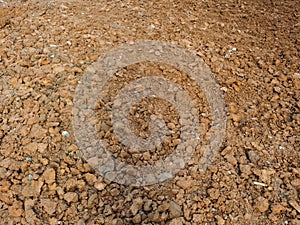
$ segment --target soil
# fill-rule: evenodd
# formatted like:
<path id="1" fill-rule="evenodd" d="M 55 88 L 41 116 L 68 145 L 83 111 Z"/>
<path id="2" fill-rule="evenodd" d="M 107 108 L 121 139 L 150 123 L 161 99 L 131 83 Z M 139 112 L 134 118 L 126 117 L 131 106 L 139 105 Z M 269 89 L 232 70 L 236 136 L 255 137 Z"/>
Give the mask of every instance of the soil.
<path id="1" fill-rule="evenodd" d="M 219 225 L 244 224 L 300 224 L 300 27 L 299 19 L 300 3 L 295 0 L 278 1 L 258 0 L 181 1 L 111 0 L 96 1 L 62 0 L 43 1 L 39 0 L 0 0 L 0 148 L 0 224 L 113 224 L 164 224 L 172 225 L 215 224 Z M 141 187 L 126 186 L 104 179 L 80 154 L 72 126 L 72 108 L 76 86 L 87 68 L 101 56 L 114 47 L 141 40 L 155 40 L 169 42 L 196 52 L 210 68 L 221 87 L 227 107 L 227 121 L 226 134 L 220 152 L 206 170 L 199 170 L 197 166 L 202 152 L 196 149 L 195 155 L 174 178 L 164 183 Z M 149 136 L 148 122 L 151 114 L 161 114 L 171 133 L 161 146 L 151 152 L 137 153 L 125 148 L 120 149 L 111 132 L 112 128 L 107 112 L 99 110 L 99 138 L 104 138 L 111 154 L 131 164 L 150 164 L 172 152 L 177 144 L 180 125 L 176 110 L 167 102 L 153 98 L 147 98 L 133 106 L 129 119 L 135 134 L 143 139 Z M 210 125 L 211 117 L 204 95 L 182 71 L 167 65 L 146 62 L 124 68 L 108 83 L 106 100 L 98 105 L 110 106 L 113 98 L 126 82 L 154 73 L 171 80 L 182 86 L 197 103 L 197 109 L 201 116 L 201 147 L 208 139 L 206 132 Z"/>

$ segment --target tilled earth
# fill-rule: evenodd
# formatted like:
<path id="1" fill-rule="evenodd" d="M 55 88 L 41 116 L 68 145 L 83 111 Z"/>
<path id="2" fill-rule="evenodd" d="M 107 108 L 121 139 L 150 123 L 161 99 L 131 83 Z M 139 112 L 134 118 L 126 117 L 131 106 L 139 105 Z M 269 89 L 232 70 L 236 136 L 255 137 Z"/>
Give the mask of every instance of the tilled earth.
<path id="1" fill-rule="evenodd" d="M 299 2 L 295 0 L 277 1 L 258 0 L 180 1 L 139 1 L 135 0 L 115 1 L 43 0 L 16 1 L 0 0 L 0 144 L 0 224 L 167 224 L 172 225 L 191 224 L 300 224 L 300 70 Z M 199 169 L 198 163 L 201 157 L 201 145 L 208 141 L 211 113 L 203 93 L 184 72 L 167 65 L 146 62 L 129 66 L 118 72 L 106 88 L 106 100 L 99 102 L 99 123 L 97 128 L 109 151 L 121 160 L 133 164 L 150 164 L 172 152 L 178 143 L 180 123 L 175 109 L 163 99 L 147 98 L 135 105 L 130 113 L 131 126 L 135 134 L 143 139 L 149 136 L 149 117 L 153 114 L 162 115 L 171 134 L 164 141 L 163 145 L 150 152 L 137 153 L 129 149 L 117 147 L 118 143 L 112 135 L 112 127 L 107 110 L 112 103 L 112 99 L 125 84 L 137 78 L 154 74 L 167 78 L 182 86 L 196 102 L 201 124 L 201 139 L 193 157 L 175 177 L 165 183 L 142 187 L 125 186 L 105 179 L 94 170 L 81 155 L 74 137 L 72 122 L 72 105 L 76 87 L 87 67 L 113 47 L 141 40 L 155 40 L 173 43 L 196 52 L 210 68 L 221 87 L 227 107 L 227 123 L 226 134 L 220 152 L 206 170 Z"/>

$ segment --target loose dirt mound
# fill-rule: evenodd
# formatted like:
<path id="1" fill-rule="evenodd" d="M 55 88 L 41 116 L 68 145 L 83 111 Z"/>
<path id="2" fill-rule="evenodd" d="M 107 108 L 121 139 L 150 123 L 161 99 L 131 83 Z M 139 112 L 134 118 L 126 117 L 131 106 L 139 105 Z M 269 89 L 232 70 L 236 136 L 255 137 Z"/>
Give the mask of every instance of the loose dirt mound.
<path id="1" fill-rule="evenodd" d="M 0 224 L 170 224 L 219 224 L 300 224 L 300 69 L 299 2 L 290 0 L 282 1 L 222 1 L 131 1 L 68 1 L 52 0 L 12 1 L 0 0 L 0 206 Z M 109 115 L 103 109 L 109 108 L 116 91 L 132 79 L 153 74 L 168 78 L 182 86 L 196 102 L 200 117 L 202 137 L 194 157 L 169 182 L 143 187 L 124 186 L 104 179 L 82 157 L 76 143 L 72 126 L 72 108 L 76 86 L 87 68 L 101 56 L 111 49 L 120 45 L 143 40 L 154 40 L 172 43 L 196 52 L 210 68 L 221 87 L 227 107 L 227 122 L 226 135 L 221 150 L 206 170 L 200 170 L 198 164 L 203 152 L 201 146 L 209 140 L 208 130 L 211 122 L 211 114 L 203 93 L 183 71 L 167 65 L 146 62 L 129 66 L 118 72 L 115 78 L 110 80 L 106 100 L 99 103 L 99 122 L 98 126 L 99 138 L 104 139 L 111 153 L 125 162 L 138 165 L 149 164 L 171 153 L 178 144 L 180 121 L 172 105 L 154 98 L 148 98 L 134 106 L 130 115 L 131 124 L 136 135 L 145 138 L 149 136 L 149 119 L 152 114 L 161 114 L 171 134 L 165 139 L 164 146 L 142 154 L 119 148 L 113 134 Z"/>

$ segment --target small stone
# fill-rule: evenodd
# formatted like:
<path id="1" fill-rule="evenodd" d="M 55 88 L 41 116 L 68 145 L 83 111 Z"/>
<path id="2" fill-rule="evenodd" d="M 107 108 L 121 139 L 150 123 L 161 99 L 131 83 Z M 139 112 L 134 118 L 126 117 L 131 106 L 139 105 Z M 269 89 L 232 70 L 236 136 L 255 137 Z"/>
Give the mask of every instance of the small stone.
<path id="1" fill-rule="evenodd" d="M 142 215 L 138 214 L 134 216 L 133 220 L 132 220 L 134 224 L 140 224 L 142 220 L 141 216 Z"/>
<path id="2" fill-rule="evenodd" d="M 292 185 L 297 188 L 300 187 L 300 178 L 298 178 L 294 179 L 292 182 L 291 180 L 291 185 Z"/>
<path id="3" fill-rule="evenodd" d="M 81 219 L 75 224 L 78 225 L 85 225 L 86 224 L 84 220 L 85 219 Z"/>
<path id="4" fill-rule="evenodd" d="M 238 86 L 235 84 L 232 85 L 233 89 L 237 92 L 240 92 L 240 90 L 239 86 Z"/>
<path id="5" fill-rule="evenodd" d="M 228 78 L 230 79 L 226 80 L 226 85 L 230 86 L 231 85 L 237 82 L 238 81 L 234 78 Z M 230 105 L 232 104 L 236 104 L 234 103 L 230 103 Z"/>
<path id="6" fill-rule="evenodd" d="M 161 52 L 159 51 L 155 51 L 155 55 L 158 56 L 162 55 L 161 54 Z"/>
<path id="7" fill-rule="evenodd" d="M 224 225 L 225 223 L 225 221 L 221 216 L 217 215 L 215 217 L 217 220 L 217 224 L 220 225 Z"/>
<path id="8" fill-rule="evenodd" d="M 146 211 L 147 212 L 152 210 L 152 200 L 147 200 L 144 204 L 143 208 L 145 212 Z"/>
<path id="9" fill-rule="evenodd" d="M 239 109 L 239 108 L 235 102 L 232 102 L 228 104 L 228 111 L 231 113 L 237 113 Z M 234 83 L 234 80 L 233 81 Z"/>
<path id="10" fill-rule="evenodd" d="M 31 155 L 35 154 L 38 148 L 38 144 L 35 142 L 32 142 L 28 143 L 28 144 L 24 146 L 23 150 L 25 154 Z"/>
<path id="11" fill-rule="evenodd" d="M 300 207 L 298 203 L 297 204 L 296 200 L 291 200 L 288 202 L 295 210 L 296 208 L 296 210 L 300 215 Z"/>
<path id="12" fill-rule="evenodd" d="M 94 186 L 97 190 L 101 191 L 104 190 L 107 185 L 103 182 L 97 181 L 99 182 L 95 182 Z"/>
<path id="13" fill-rule="evenodd" d="M 64 186 L 65 190 L 68 191 L 74 191 L 77 186 L 77 180 L 74 178 L 70 178 L 72 179 L 67 180 Z"/>
<path id="14" fill-rule="evenodd" d="M 71 174 L 74 176 L 76 176 L 80 174 L 80 171 L 78 169 L 74 168 L 70 168 Z"/>
<path id="15" fill-rule="evenodd" d="M 274 66 L 279 66 L 281 62 L 279 59 L 276 59 L 274 63 L 276 65 Z"/>
<path id="16" fill-rule="evenodd" d="M 251 215 L 253 214 L 247 213 L 244 215 L 244 219 L 247 221 L 252 221 L 253 216 Z"/>
<path id="17" fill-rule="evenodd" d="M 59 197 L 59 199 L 63 199 L 64 193 L 64 191 L 62 187 L 58 186 L 56 189 L 57 194 Z"/>
<path id="18" fill-rule="evenodd" d="M 226 87 L 222 87 L 221 90 L 226 93 L 228 90 L 228 88 Z"/>
<path id="19" fill-rule="evenodd" d="M 181 207 L 176 203 L 172 201 L 170 201 L 169 210 L 169 215 L 171 219 L 180 217 L 180 215 L 181 217 L 183 213 Z"/>
<path id="20" fill-rule="evenodd" d="M 43 182 L 39 180 L 40 181 L 30 181 L 30 183 L 29 183 L 24 187 L 22 191 L 22 195 L 25 197 L 31 197 L 38 196 L 40 193 L 41 188 L 43 184 Z"/>
<path id="21" fill-rule="evenodd" d="M 49 168 L 48 170 L 47 168 L 43 174 L 44 179 L 47 184 L 51 184 L 55 182 L 56 174 L 54 169 L 53 168 Z"/>
<path id="22" fill-rule="evenodd" d="M 9 25 L 9 20 L 5 17 L 1 17 L 0 20 L 0 29 L 4 28 L 8 23 Z"/>
<path id="23" fill-rule="evenodd" d="M 223 156 L 224 156 L 232 152 L 232 147 L 228 146 L 221 152 L 222 157 Z"/>
<path id="24" fill-rule="evenodd" d="M 57 220 L 59 219 L 53 218 L 49 218 L 49 225 L 60 225 L 61 223 L 61 221 Z"/>
<path id="25" fill-rule="evenodd" d="M 3 167 L 0 167 L 0 178 L 3 179 L 9 175 L 9 174 L 8 170 Z"/>
<path id="26" fill-rule="evenodd" d="M 174 123 L 168 123 L 168 125 L 167 125 L 169 129 L 173 130 L 174 128 L 175 130 L 176 126 Z"/>
<path id="27" fill-rule="evenodd" d="M 207 190 L 207 191 L 210 197 L 210 198 L 214 199 L 218 199 L 220 195 L 220 191 L 218 189 L 212 188 L 210 189 Z"/>
<path id="28" fill-rule="evenodd" d="M 176 139 L 172 141 L 174 146 L 176 146 L 180 144 L 181 142 L 181 140 L 180 139 Z"/>
<path id="29" fill-rule="evenodd" d="M 114 197 L 119 195 L 120 193 L 120 192 L 117 188 L 113 188 L 110 192 L 111 195 L 114 196 Z"/>
<path id="30" fill-rule="evenodd" d="M 78 182 L 77 180 L 76 187 L 79 192 L 83 192 L 86 188 L 86 182 L 85 184 L 84 180 L 79 180 Z"/>
<path id="31" fill-rule="evenodd" d="M 31 199 L 27 199 L 27 201 L 26 199 L 24 203 L 25 213 L 25 217 L 27 224 L 36 224 L 41 221 L 36 217 L 36 213 L 32 210 L 33 207 L 36 203 L 36 201 Z"/>
<path id="32" fill-rule="evenodd" d="M 8 211 L 10 215 L 10 216 L 15 217 L 19 217 L 23 214 L 23 210 L 22 203 L 17 201 L 15 201 L 12 206 L 10 206 L 8 207 Z"/>
<path id="33" fill-rule="evenodd" d="M 65 71 L 65 67 L 60 65 L 61 66 L 56 66 L 53 68 L 53 72 L 56 74 L 61 73 Z"/>
<path id="34" fill-rule="evenodd" d="M 235 122 L 239 122 L 244 118 L 242 114 L 232 114 L 232 116 L 231 114 L 232 118 Z"/>
<path id="35" fill-rule="evenodd" d="M 152 212 L 154 213 L 150 213 L 148 217 L 149 217 L 149 220 L 155 223 L 159 223 L 161 220 L 160 214 L 157 212 Z"/>
<path id="36" fill-rule="evenodd" d="M 48 159 L 44 158 L 41 158 L 40 161 L 44 166 L 48 165 L 49 163 Z"/>
<path id="37" fill-rule="evenodd" d="M 256 185 L 264 187 L 267 187 L 268 185 L 264 183 L 255 181 L 253 181 L 253 184 Z"/>
<path id="38" fill-rule="evenodd" d="M 254 151 L 250 151 L 248 152 L 247 153 L 247 154 L 249 158 L 250 162 L 256 164 L 259 159 L 259 155 Z"/>
<path id="39" fill-rule="evenodd" d="M 36 203 L 36 201 L 31 199 L 26 199 L 24 203 L 24 205 L 25 211 L 31 209 Z"/>
<path id="40" fill-rule="evenodd" d="M 274 90 L 275 92 L 280 93 L 281 92 L 281 88 L 276 86 L 275 85 Z"/>
<path id="41" fill-rule="evenodd" d="M 52 215 L 56 210 L 57 203 L 49 199 L 41 199 L 41 205 L 44 209 L 49 215 Z"/>
<path id="42" fill-rule="evenodd" d="M 30 135 L 33 137 L 37 139 L 40 139 L 46 136 L 47 132 L 47 130 L 43 128 L 43 127 L 38 124 L 34 124 L 31 129 Z"/>
<path id="43" fill-rule="evenodd" d="M 4 193 L 2 192 L 0 195 L 0 201 L 5 203 L 8 204 L 12 204 L 12 199 L 13 201 L 12 194 Z M 1 189 L 3 188 L 1 188 L 0 191 L 2 191 Z"/>
<path id="44" fill-rule="evenodd" d="M 246 165 L 240 164 L 240 170 L 243 176 L 246 177 L 250 175 L 251 173 L 251 166 L 250 165 Z"/>
<path id="45" fill-rule="evenodd" d="M 38 152 L 43 153 L 47 150 L 48 145 L 44 143 L 38 143 L 38 150 L 37 148 Z"/>
<path id="46" fill-rule="evenodd" d="M 94 175 L 90 173 L 86 173 L 88 174 L 85 174 L 85 178 L 87 182 L 89 185 L 93 185 L 97 179 L 98 178 Z"/>
<path id="47" fill-rule="evenodd" d="M 234 156 L 233 152 L 229 153 L 231 154 L 224 155 L 226 156 L 224 158 L 232 165 L 236 165 L 237 163 L 237 161 L 235 157 Z"/>
<path id="48" fill-rule="evenodd" d="M 113 219 L 110 223 L 109 221 L 109 224 L 114 225 L 123 225 L 124 224 L 122 220 L 123 219 L 117 218 Z M 100 224 L 105 224 L 104 223 L 104 219 L 103 218 L 103 223 L 101 223 L 99 220 Z"/>
<path id="49" fill-rule="evenodd" d="M 112 209 L 110 205 L 105 205 L 103 212 L 105 216 L 108 216 L 112 214 L 113 213 Z"/>
<path id="50" fill-rule="evenodd" d="M 195 222 L 197 224 L 203 224 L 200 222 L 204 222 L 202 220 L 202 218 L 201 214 L 193 214 L 193 222 Z"/>
<path id="51" fill-rule="evenodd" d="M 272 170 L 267 170 L 263 169 L 261 172 L 261 176 L 260 177 L 263 182 L 269 183 L 269 182 L 271 178 L 270 176 L 274 174 L 276 172 Z"/>
<path id="52" fill-rule="evenodd" d="M 143 205 L 143 201 L 141 197 L 138 198 L 133 200 L 133 202 L 130 208 L 130 212 L 131 211 L 133 216 L 135 216 L 138 212 L 138 211 L 142 209 Z"/>
<path id="53" fill-rule="evenodd" d="M 149 161 L 151 159 L 151 155 L 149 151 L 148 151 L 144 153 L 143 154 L 143 159 L 147 161 Z"/>
<path id="54" fill-rule="evenodd" d="M 75 203 L 78 201 L 78 194 L 74 192 L 66 192 L 68 193 L 64 194 L 64 200 L 68 202 L 66 203 L 72 203 L 70 202 Z"/>
<path id="55" fill-rule="evenodd" d="M 188 177 L 186 178 L 179 178 L 179 179 L 176 183 L 176 185 L 185 190 L 187 190 L 194 185 L 194 179 L 193 181 L 192 177 Z"/>
<path id="56" fill-rule="evenodd" d="M 296 89 L 300 89 L 300 79 L 294 79 L 293 82 Z"/>
<path id="57" fill-rule="evenodd" d="M 68 138 L 69 137 L 69 133 L 66 131 L 62 131 L 62 133 L 61 133 L 63 137 Z"/>
<path id="58" fill-rule="evenodd" d="M 183 218 L 175 218 L 174 220 L 173 218 L 169 224 L 170 225 L 183 225 L 184 224 L 183 221 L 184 223 Z"/>
<path id="59" fill-rule="evenodd" d="M 187 204 L 184 204 L 183 207 L 183 212 L 185 220 L 190 221 L 191 219 L 191 211 L 190 207 L 187 206 Z"/>
<path id="60" fill-rule="evenodd" d="M 285 209 L 282 205 L 278 204 L 276 204 L 272 206 L 272 212 L 275 214 L 280 214 L 282 210 L 283 211 Z"/>
<path id="61" fill-rule="evenodd" d="M 91 157 L 93 158 L 89 158 L 87 161 L 89 165 L 93 168 L 97 168 L 99 165 L 99 161 L 98 157 Z"/>
<path id="62" fill-rule="evenodd" d="M 21 163 L 18 161 L 11 158 L 6 158 L 0 161 L 0 167 L 9 168 L 7 169 L 14 170 L 19 170 L 21 166 Z"/>
<path id="63" fill-rule="evenodd" d="M 91 195 L 88 200 L 88 208 L 90 208 L 94 207 L 94 205 L 98 204 L 99 200 L 98 202 L 98 195 L 95 193 Z"/>
<path id="64" fill-rule="evenodd" d="M 28 176 L 28 181 L 32 181 L 33 180 L 33 176 L 34 175 L 30 174 Z"/>
<path id="65" fill-rule="evenodd" d="M 171 205 L 167 202 L 164 203 L 157 208 L 157 211 L 160 212 L 164 212 L 168 210 L 170 206 Z"/>
<path id="66" fill-rule="evenodd" d="M 268 210 L 269 206 L 268 200 L 262 197 L 258 197 L 256 200 L 256 204 L 255 204 L 257 209 L 261 212 L 266 212 Z"/>

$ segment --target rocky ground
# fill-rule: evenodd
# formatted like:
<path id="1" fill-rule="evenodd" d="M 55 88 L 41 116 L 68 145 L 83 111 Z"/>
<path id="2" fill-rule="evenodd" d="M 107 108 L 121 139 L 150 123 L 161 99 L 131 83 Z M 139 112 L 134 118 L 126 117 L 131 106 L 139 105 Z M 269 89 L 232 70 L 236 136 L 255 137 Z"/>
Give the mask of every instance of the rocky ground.
<path id="1" fill-rule="evenodd" d="M 279 1 L 255 0 L 184 1 L 108 0 L 99 1 L 31 0 L 0 0 L 0 169 L 0 224 L 116 224 L 165 224 L 172 225 L 215 224 L 219 225 L 232 224 L 300 224 L 300 70 L 299 2 L 294 0 Z M 165 183 L 142 187 L 125 186 L 105 179 L 86 162 L 80 153 L 72 127 L 72 108 L 75 88 L 88 66 L 109 50 L 122 44 L 140 40 L 156 40 L 169 42 L 197 52 L 213 72 L 221 87 L 227 107 L 227 130 L 220 152 L 206 170 L 199 170 L 198 163 L 201 156 L 201 147 L 209 138 L 206 132 L 210 125 L 211 117 L 204 95 L 182 71 L 167 65 L 146 62 L 124 68 L 115 78 L 110 80 L 107 89 L 107 101 L 100 104 L 111 105 L 111 99 L 124 84 L 140 76 L 155 73 L 181 85 L 197 103 L 203 135 L 194 157 L 174 178 Z M 162 114 L 172 134 L 165 142 L 165 148 L 142 154 L 135 154 L 126 149 L 110 148 L 111 153 L 132 164 L 146 163 L 150 164 L 173 151 L 177 144 L 180 124 L 174 108 L 163 100 L 148 98 L 139 103 L 131 112 L 130 121 L 137 136 L 148 137 L 148 124 L 145 119 L 153 113 Z M 105 139 L 108 149 L 113 139 L 110 134 L 112 130 L 108 115 L 100 108 L 97 112 L 102 122 L 99 126 L 99 138 Z"/>

